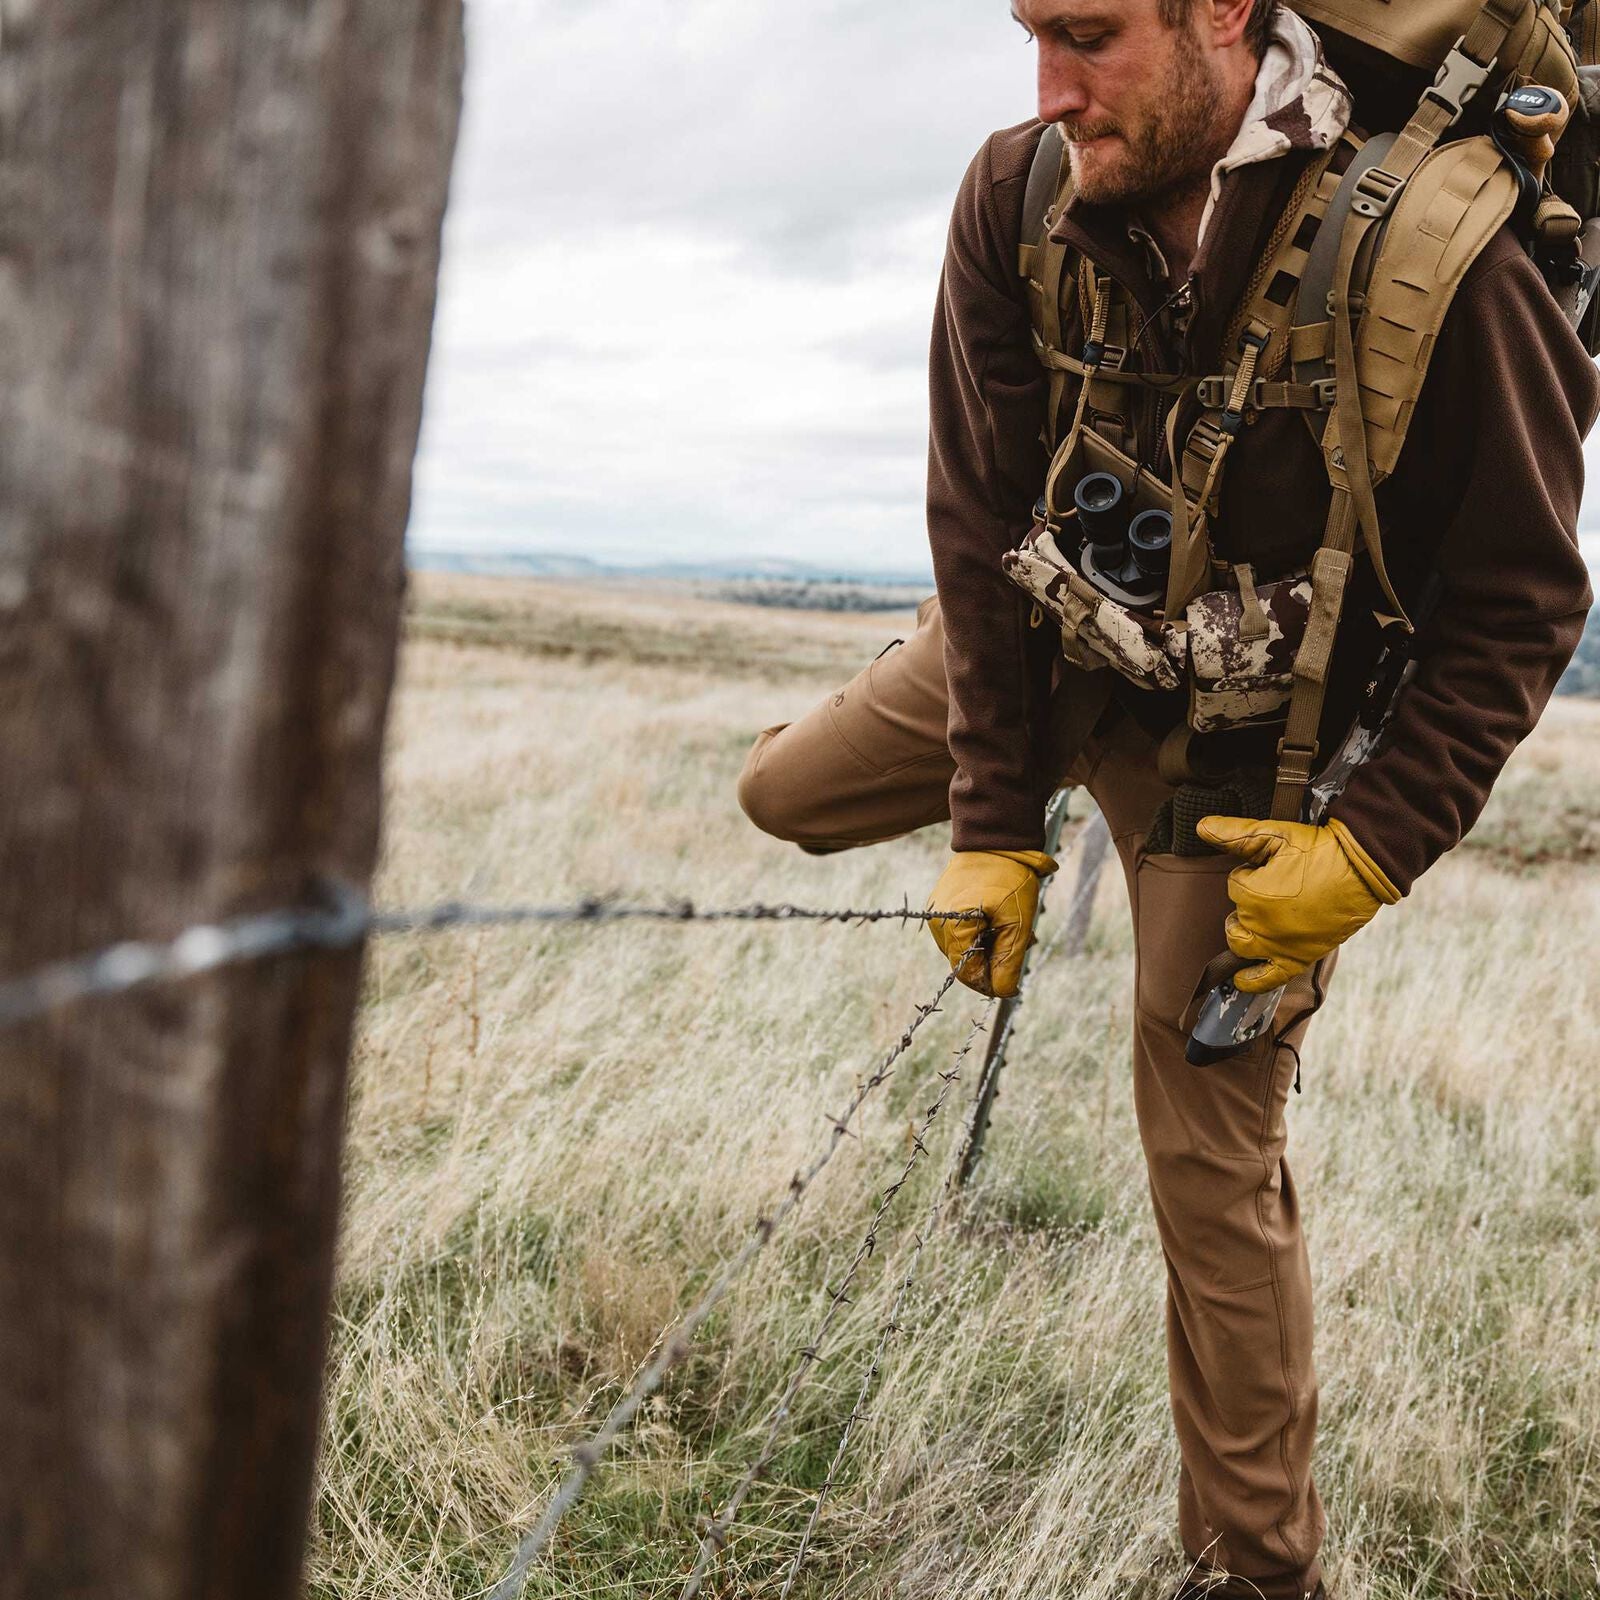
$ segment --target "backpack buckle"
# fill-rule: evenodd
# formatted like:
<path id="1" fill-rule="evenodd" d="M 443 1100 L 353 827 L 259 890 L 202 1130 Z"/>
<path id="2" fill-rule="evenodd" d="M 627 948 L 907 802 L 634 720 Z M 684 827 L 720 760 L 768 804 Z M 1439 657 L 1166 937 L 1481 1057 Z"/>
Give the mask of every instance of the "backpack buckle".
<path id="1" fill-rule="evenodd" d="M 1215 460 L 1224 436 L 1222 428 L 1207 417 L 1200 417 L 1191 431 L 1185 446 L 1185 453 L 1192 456 L 1207 467 Z"/>
<path id="2" fill-rule="evenodd" d="M 1379 165 L 1365 169 L 1355 183 L 1351 208 L 1357 215 L 1380 220 L 1392 209 L 1405 183 L 1404 179 L 1388 172 Z"/>
<path id="3" fill-rule="evenodd" d="M 1229 392 L 1229 384 L 1227 378 L 1221 375 L 1212 375 L 1200 379 L 1196 385 L 1196 397 L 1202 409 L 1220 411 L 1225 407 Z"/>
<path id="4" fill-rule="evenodd" d="M 1320 745 L 1314 740 L 1310 745 L 1290 745 L 1286 735 L 1278 741 L 1276 756 L 1279 783 L 1287 780 L 1299 785 L 1308 785 L 1315 771 Z"/>
<path id="5" fill-rule="evenodd" d="M 1450 113 L 1449 127 L 1459 121 L 1467 104 L 1487 80 L 1497 62 L 1494 58 L 1486 65 L 1481 65 L 1465 51 L 1466 39 L 1464 34 L 1451 49 L 1439 71 L 1433 84 L 1424 91 L 1423 98 L 1432 100 Z"/>
<path id="6" fill-rule="evenodd" d="M 1311 385 L 1315 395 L 1317 409 L 1324 410 L 1332 409 L 1337 404 L 1337 382 L 1334 377 L 1315 379 Z"/>

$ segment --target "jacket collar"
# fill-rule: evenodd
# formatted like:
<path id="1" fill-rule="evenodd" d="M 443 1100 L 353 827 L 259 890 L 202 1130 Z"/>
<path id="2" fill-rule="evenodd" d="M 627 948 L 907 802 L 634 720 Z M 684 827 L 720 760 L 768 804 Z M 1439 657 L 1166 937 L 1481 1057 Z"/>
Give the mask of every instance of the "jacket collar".
<path id="1" fill-rule="evenodd" d="M 1231 147 L 1212 170 L 1210 198 L 1198 232 L 1202 245 L 1227 174 L 1298 151 L 1324 151 L 1331 148 L 1349 127 L 1353 103 L 1349 89 L 1326 62 L 1319 38 L 1300 17 L 1280 6 L 1275 14 L 1272 37 L 1258 69 L 1254 95 Z"/>

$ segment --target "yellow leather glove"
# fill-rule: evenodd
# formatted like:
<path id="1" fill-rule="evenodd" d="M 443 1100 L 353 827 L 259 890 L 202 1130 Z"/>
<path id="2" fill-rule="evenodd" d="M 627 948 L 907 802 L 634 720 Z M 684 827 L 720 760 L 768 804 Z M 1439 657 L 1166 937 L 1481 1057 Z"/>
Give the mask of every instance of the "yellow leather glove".
<path id="1" fill-rule="evenodd" d="M 1246 864 L 1230 873 L 1229 890 L 1235 909 L 1226 923 L 1229 948 L 1238 956 L 1256 962 L 1235 976 L 1234 985 L 1243 992 L 1260 993 L 1287 983 L 1366 925 L 1383 904 L 1394 904 L 1402 895 L 1344 825 L 1336 819 L 1322 825 L 1208 816 L 1199 823 L 1197 832 L 1204 840 L 1243 858 Z"/>
<path id="2" fill-rule="evenodd" d="M 1057 870 L 1057 861 L 1042 851 L 975 851 L 955 853 L 935 887 L 926 907 L 929 912 L 984 911 L 986 920 L 931 921 L 928 925 L 936 943 L 965 985 L 980 993 L 1005 998 L 1017 994 L 1024 954 L 1031 942 L 1038 906 L 1041 878 Z"/>

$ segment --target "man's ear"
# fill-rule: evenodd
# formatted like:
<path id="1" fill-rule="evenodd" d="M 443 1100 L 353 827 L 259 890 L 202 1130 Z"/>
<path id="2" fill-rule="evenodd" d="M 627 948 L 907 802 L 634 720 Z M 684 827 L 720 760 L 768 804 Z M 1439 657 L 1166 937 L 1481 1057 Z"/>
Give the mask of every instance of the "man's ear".
<path id="1" fill-rule="evenodd" d="M 1213 48 L 1222 49 L 1236 45 L 1243 39 L 1257 0 L 1202 0 L 1202 11 L 1209 14 L 1209 20 L 1204 15 L 1201 20 L 1204 26 L 1208 21 Z"/>

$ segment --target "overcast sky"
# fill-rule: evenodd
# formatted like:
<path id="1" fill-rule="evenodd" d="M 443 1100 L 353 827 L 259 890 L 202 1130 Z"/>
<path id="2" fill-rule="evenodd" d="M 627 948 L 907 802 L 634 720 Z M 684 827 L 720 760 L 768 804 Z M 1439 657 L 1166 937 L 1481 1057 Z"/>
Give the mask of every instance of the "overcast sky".
<path id="1" fill-rule="evenodd" d="M 671 0 L 469 0 L 467 102 L 451 205 L 411 536 L 415 547 L 563 551 L 607 560 L 788 558 L 854 568 L 924 568 L 925 347 L 951 201 L 967 163 L 990 130 L 1026 119 L 1033 106 L 1033 52 L 1002 0 Z M 1600 530 L 1600 494 L 1585 515 Z"/>

